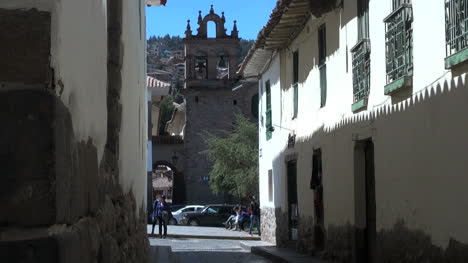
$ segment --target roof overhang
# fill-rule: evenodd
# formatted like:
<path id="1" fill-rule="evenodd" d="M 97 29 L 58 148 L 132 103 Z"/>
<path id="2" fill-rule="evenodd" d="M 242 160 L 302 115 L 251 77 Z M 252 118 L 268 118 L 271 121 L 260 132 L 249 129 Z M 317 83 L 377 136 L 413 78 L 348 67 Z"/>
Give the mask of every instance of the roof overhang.
<path id="1" fill-rule="evenodd" d="M 336 7 L 341 0 L 278 0 L 276 6 L 272 12 L 267 23 L 259 33 L 256 41 L 250 50 L 242 63 L 239 71 L 245 77 L 257 76 L 261 74 L 269 60 L 271 59 L 275 51 L 287 48 L 291 43 L 300 33 L 310 18 L 318 17 Z"/>
<path id="2" fill-rule="evenodd" d="M 149 6 L 161 6 L 161 5 L 165 6 L 167 1 L 168 0 L 146 0 L 146 4 Z"/>

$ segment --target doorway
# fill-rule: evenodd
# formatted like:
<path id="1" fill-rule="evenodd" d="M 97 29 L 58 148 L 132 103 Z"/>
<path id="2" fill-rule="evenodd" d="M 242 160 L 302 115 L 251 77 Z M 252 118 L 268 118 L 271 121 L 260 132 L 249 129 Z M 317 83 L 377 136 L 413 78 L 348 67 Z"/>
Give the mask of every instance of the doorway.
<path id="1" fill-rule="evenodd" d="M 288 202 L 288 216 L 289 240 L 296 241 L 298 234 L 298 208 L 297 185 L 297 162 L 298 161 L 295 160 L 287 162 L 287 180 Z"/>
<path id="2" fill-rule="evenodd" d="M 358 141 L 357 140 L 355 148 L 355 220 L 356 222 L 354 262 L 371 263 L 376 263 L 376 205 L 375 182 L 374 151 L 374 145 L 371 139 Z"/>
<path id="3" fill-rule="evenodd" d="M 325 247 L 325 234 L 324 211 L 323 191 L 322 164 L 322 154 L 320 149 L 313 150 L 312 170 L 311 187 L 314 191 L 314 212 L 315 216 L 314 225 L 314 248 L 318 251 L 322 251 Z"/>

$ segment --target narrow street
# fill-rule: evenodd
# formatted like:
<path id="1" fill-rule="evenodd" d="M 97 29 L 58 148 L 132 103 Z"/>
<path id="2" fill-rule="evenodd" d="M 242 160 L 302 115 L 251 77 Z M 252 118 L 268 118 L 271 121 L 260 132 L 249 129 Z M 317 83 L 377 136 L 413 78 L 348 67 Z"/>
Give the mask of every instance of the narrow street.
<path id="1" fill-rule="evenodd" d="M 152 252 L 152 262 L 227 262 L 272 262 L 262 257 L 251 253 L 250 248 L 253 246 L 271 246 L 271 244 L 261 241 L 257 235 L 250 236 L 246 231 L 233 231 L 227 230 L 221 227 L 201 227 L 179 226 L 168 226 L 168 239 L 162 239 L 157 237 L 158 231 L 158 226 L 155 227 L 155 235 L 151 235 L 151 225 L 148 225 L 148 231 L 150 244 Z"/>
<path id="2" fill-rule="evenodd" d="M 242 241 L 236 240 L 203 239 L 178 239 L 170 238 L 166 239 L 150 238 L 150 243 L 152 250 L 157 246 L 170 246 L 173 254 L 169 256 L 163 253 L 160 253 L 167 258 L 159 258 L 160 261 L 153 260 L 152 262 L 163 262 L 164 259 L 179 263 L 196 263 L 200 262 L 209 263 L 222 262 L 224 263 L 239 262 L 266 263 L 273 262 L 260 256 L 255 255 L 241 246 Z M 259 242 L 257 241 L 248 241 L 251 242 Z"/>

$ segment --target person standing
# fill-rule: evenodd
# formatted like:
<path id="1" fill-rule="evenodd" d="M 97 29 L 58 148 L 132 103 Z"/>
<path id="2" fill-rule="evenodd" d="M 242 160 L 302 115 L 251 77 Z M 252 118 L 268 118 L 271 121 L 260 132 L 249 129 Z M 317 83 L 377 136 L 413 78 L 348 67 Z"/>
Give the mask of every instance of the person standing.
<path id="1" fill-rule="evenodd" d="M 165 195 L 162 195 L 159 202 L 157 202 L 156 207 L 156 212 L 157 218 L 159 222 L 159 237 L 162 238 L 166 238 L 167 234 L 167 224 L 171 216 L 170 206 L 167 202 L 166 204 L 166 199 Z M 162 230 L 164 226 L 164 235 L 162 231 Z"/>
<path id="2" fill-rule="evenodd" d="M 260 210 L 259 205 L 254 196 L 253 195 L 251 200 L 250 207 L 251 212 L 250 219 L 250 223 L 249 234 L 252 235 L 252 229 L 255 223 L 258 229 L 258 233 L 259 237 L 261 235 L 260 224 L 260 218 L 259 220 L 260 214 Z"/>
<path id="3" fill-rule="evenodd" d="M 157 206 L 159 201 L 157 200 L 160 198 L 158 198 L 154 201 L 153 206 L 152 212 L 151 214 L 152 224 L 152 228 L 151 235 L 154 235 L 154 229 L 157 222 Z"/>

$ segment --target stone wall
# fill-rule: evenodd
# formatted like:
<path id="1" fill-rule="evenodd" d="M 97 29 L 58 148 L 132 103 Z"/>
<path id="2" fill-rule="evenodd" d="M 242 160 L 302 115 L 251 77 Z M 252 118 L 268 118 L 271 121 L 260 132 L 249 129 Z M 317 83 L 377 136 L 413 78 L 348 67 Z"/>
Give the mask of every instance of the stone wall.
<path id="1" fill-rule="evenodd" d="M 261 237 L 263 241 L 269 242 L 275 244 L 276 244 L 276 227 L 277 229 L 275 210 L 276 209 L 268 207 L 264 207 L 262 208 L 261 209 L 261 216 L 260 220 L 261 224 Z"/>
<path id="2" fill-rule="evenodd" d="M 289 239 L 289 234 L 287 213 L 282 212 L 281 208 L 277 208 L 263 207 L 261 210 L 261 218 L 262 240 L 275 244 L 280 247 L 285 246 Z"/>
<path id="3" fill-rule="evenodd" d="M 205 91 L 188 91 L 184 94 L 187 102 L 186 115 L 186 124 L 184 140 L 185 164 L 184 162 L 186 190 L 186 198 L 188 203 L 200 204 L 219 203 L 227 202 L 224 195 L 215 195 L 211 192 L 208 181 L 203 180 L 204 176 L 209 176 L 209 172 L 211 171 L 212 163 L 208 160 L 207 155 L 203 153 L 207 148 L 205 141 L 207 133 L 221 135 L 220 131 L 231 131 L 234 118 L 234 112 L 233 97 L 230 90 L 219 88 L 220 89 Z"/>
<path id="4" fill-rule="evenodd" d="M 107 130 L 98 130 L 99 134 L 107 138 L 103 156 L 99 156 L 96 143 L 91 136 L 85 140 L 77 138 L 73 124 L 74 114 L 55 90 L 54 71 L 50 65 L 51 14 L 35 10 L 0 10 L 0 21 L 9 23 L 0 23 L 0 35 L 10 34 L 1 45 L 10 48 L 0 49 L 0 57 L 7 59 L 0 62 L 0 68 L 5 67 L 4 61 L 12 64 L 17 63 L 17 67 L 11 67 L 15 74 L 0 74 L 0 121 L 5 128 L 0 130 L 0 163 L 4 169 L 0 176 L 0 202 L 5 206 L 0 211 L 0 258 L 6 262 L 148 262 L 148 245 L 146 230 L 146 216 L 145 205 L 136 201 L 134 193 L 125 189 L 120 180 L 123 175 L 119 170 L 119 150 L 122 104 L 127 103 L 120 98 L 122 86 L 121 67 L 123 52 L 120 40 L 122 16 L 121 1 L 109 1 L 109 36 L 107 104 Z M 68 89 L 65 83 L 59 82 L 60 89 Z M 31 65 L 27 64 L 33 49 Z"/>
<path id="5" fill-rule="evenodd" d="M 410 229 L 404 221 L 400 220 L 390 229 L 383 229 L 377 232 L 376 242 L 376 249 L 373 255 L 375 262 L 398 263 L 396 262 L 415 263 L 426 262 L 449 263 L 460 263 L 467 262 L 468 256 L 468 244 L 464 244 L 454 239 L 450 239 L 447 247 L 443 248 L 435 245 L 430 236 L 420 229 Z M 326 260 L 334 262 L 351 263 L 362 262 L 367 255 L 359 251 L 356 244 L 357 234 L 360 230 L 349 224 L 340 226 L 330 225 L 327 229 L 327 235 L 326 248 L 321 257 Z"/>

